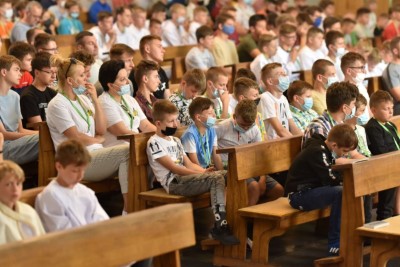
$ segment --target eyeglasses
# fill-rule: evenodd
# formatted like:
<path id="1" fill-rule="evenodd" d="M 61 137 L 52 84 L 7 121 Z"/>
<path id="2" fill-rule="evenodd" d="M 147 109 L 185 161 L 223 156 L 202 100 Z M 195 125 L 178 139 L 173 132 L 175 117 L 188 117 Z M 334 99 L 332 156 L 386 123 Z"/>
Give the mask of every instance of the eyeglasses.
<path id="1" fill-rule="evenodd" d="M 354 69 L 365 70 L 366 68 L 366 66 L 364 65 L 362 66 L 357 66 L 359 67 L 351 66 L 348 68 Z"/>
<path id="2" fill-rule="evenodd" d="M 79 62 L 74 58 L 70 58 L 70 63 L 65 74 L 65 78 L 67 78 L 68 77 L 68 73 L 72 64 L 76 64 Z"/>
<path id="3" fill-rule="evenodd" d="M 39 71 L 52 75 L 56 75 L 58 73 L 53 71 L 40 70 Z"/>

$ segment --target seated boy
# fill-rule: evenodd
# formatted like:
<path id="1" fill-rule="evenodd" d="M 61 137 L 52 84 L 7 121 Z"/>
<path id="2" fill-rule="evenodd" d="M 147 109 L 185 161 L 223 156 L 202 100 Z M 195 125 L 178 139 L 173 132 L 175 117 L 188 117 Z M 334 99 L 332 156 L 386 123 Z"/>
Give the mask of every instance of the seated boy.
<path id="1" fill-rule="evenodd" d="M 316 27 L 313 27 L 308 30 L 307 35 L 307 42 L 305 46 L 299 51 L 299 56 L 301 68 L 303 70 L 311 70 L 313 63 L 317 60 L 325 57 L 325 55 L 321 49 L 321 47 L 323 43 L 324 38 L 324 34 L 322 30 Z"/>
<path id="2" fill-rule="evenodd" d="M 9 49 L 8 54 L 13 56 L 20 60 L 21 64 L 20 65 L 22 76 L 18 84 L 14 84 L 11 89 L 20 94 L 22 93 L 24 89 L 31 85 L 33 81 L 33 77 L 30 73 L 32 70 L 31 62 L 34 56 L 35 52 L 35 48 L 31 45 L 24 42 L 17 42 L 13 44 Z"/>
<path id="3" fill-rule="evenodd" d="M 197 46 L 193 47 L 187 54 L 185 58 L 185 63 L 187 71 L 188 70 L 196 68 L 206 71 L 211 67 L 216 66 L 215 60 L 213 55 L 210 50 L 212 47 L 214 38 L 213 34 L 214 34 L 213 30 L 207 26 L 201 26 L 196 30 Z"/>
<path id="4" fill-rule="evenodd" d="M 379 90 L 372 94 L 370 100 L 370 109 L 373 115 L 373 116 L 365 126 L 367 137 L 370 142 L 369 148 L 373 156 L 399 150 L 400 146 L 400 140 L 398 131 L 395 125 L 389 121 L 393 114 L 393 99 L 389 93 L 383 90 Z M 396 189 L 395 188 L 382 191 L 378 193 L 379 199 L 377 210 L 377 220 L 382 220 L 393 216 L 394 212 L 393 212 L 395 203 L 396 193 Z"/>
<path id="5" fill-rule="evenodd" d="M 230 97 L 228 91 L 227 86 L 229 79 L 223 68 L 217 67 L 211 67 L 206 74 L 206 89 L 205 96 L 213 101 L 214 105 L 215 114 L 217 119 L 224 119 L 229 118 L 232 111 L 230 108 Z"/>
<path id="6" fill-rule="evenodd" d="M 259 83 L 261 83 L 261 69 L 267 64 L 272 63 L 277 61 L 275 58 L 277 52 L 278 46 L 278 41 L 277 36 L 275 36 L 267 34 L 262 34 L 264 35 L 261 35 L 258 41 L 258 46 L 261 53 L 257 56 L 254 59 L 251 63 L 250 66 L 251 71 L 256 75 L 258 84 Z"/>
<path id="7" fill-rule="evenodd" d="M 190 125 L 182 136 L 181 139 L 184 149 L 191 161 L 205 169 L 214 166 L 218 170 L 223 170 L 222 162 L 220 155 L 216 154 L 217 144 L 217 138 L 214 126 L 216 121 L 215 114 L 212 101 L 208 98 L 198 97 L 193 100 L 190 105 L 188 111 L 192 120 L 195 123 Z"/>
<path id="8" fill-rule="evenodd" d="M 37 196 L 35 206 L 47 232 L 59 231 L 77 227 L 100 221 L 109 219 L 109 217 L 100 205 L 93 190 L 80 183 L 84 176 L 86 168 L 91 160 L 91 156 L 83 144 L 76 140 L 71 139 L 62 143 L 58 146 L 55 158 L 55 166 L 57 170 L 57 177 L 51 181 L 41 193 Z"/>
<path id="9" fill-rule="evenodd" d="M 261 142 L 261 134 L 259 130 L 255 125 L 255 122 L 257 114 L 257 108 L 253 100 L 245 99 L 239 102 L 235 109 L 235 112 L 232 119 L 228 120 L 221 124 L 217 125 L 216 129 L 218 140 L 218 147 L 223 148 L 252 143 Z M 248 205 L 256 205 L 260 197 L 265 194 L 268 200 L 270 201 L 282 196 L 283 192 L 283 189 L 275 180 L 268 176 L 263 176 L 247 179 L 249 201 Z M 227 164 L 227 155 L 220 155 L 224 164 Z"/>
<path id="10" fill-rule="evenodd" d="M 178 109 L 179 113 L 178 120 L 182 126 L 187 126 L 193 123 L 189 115 L 188 110 L 189 106 L 192 101 L 192 99 L 199 95 L 203 93 L 206 87 L 206 80 L 205 75 L 202 70 L 198 69 L 193 69 L 186 72 L 182 78 L 180 85 L 180 92 L 172 94 L 169 99 Z"/>
<path id="11" fill-rule="evenodd" d="M 312 120 L 318 117 L 318 114 L 312 109 L 313 105 L 312 91 L 313 87 L 308 83 L 304 81 L 298 80 L 292 83 L 289 87 L 287 96 L 290 104 L 290 109 L 292 113 L 293 119 L 297 127 L 303 132 Z"/>
<path id="12" fill-rule="evenodd" d="M 334 164 L 337 157 L 342 157 L 357 147 L 358 141 L 354 129 L 349 125 L 345 124 L 341 124 L 333 127 L 330 131 L 327 138 L 319 134 L 315 134 L 307 140 L 303 150 L 294 160 L 289 170 L 287 180 L 285 187 L 285 192 L 288 196 L 290 205 L 294 208 L 307 211 L 323 208 L 330 205 L 331 209 L 328 237 L 328 250 L 330 254 L 335 255 L 339 254 L 342 193 L 341 179 L 340 174 L 332 170 L 331 166 Z"/>
<path id="13" fill-rule="evenodd" d="M 248 78 L 243 77 L 235 80 L 233 87 L 233 93 L 237 101 L 240 102 L 245 99 L 253 100 L 257 107 L 260 101 L 259 90 L 258 84 L 254 81 Z M 267 139 L 267 137 L 264 123 L 261 116 L 261 113 L 257 112 L 255 123 L 259 129 L 261 134 L 261 137 L 262 141 Z M 233 107 L 234 108 L 235 108 L 237 104 Z"/>
<path id="14" fill-rule="evenodd" d="M 289 108 L 289 104 L 286 98 L 283 94 L 289 87 L 290 83 L 289 76 L 288 76 L 280 63 L 271 63 L 264 66 L 262 70 L 262 80 L 265 86 L 266 92 L 261 95 L 260 105 L 259 107 L 267 131 L 268 139 L 275 139 L 281 137 L 290 137 L 290 136 L 302 133 L 293 120 L 292 114 Z"/>
<path id="15" fill-rule="evenodd" d="M 49 87 L 52 85 L 56 78 L 57 74 L 57 67 L 50 67 L 50 54 L 46 52 L 38 52 L 32 62 L 32 70 L 35 76 L 32 84 L 25 89 L 21 96 L 20 101 L 23 125 L 25 128 L 27 123 L 32 123 L 46 121 L 46 115 L 48 103 L 58 93 Z"/>
<path id="16" fill-rule="evenodd" d="M 30 206 L 24 203 L 17 201 L 20 199 L 22 191 L 22 185 L 25 179 L 24 172 L 16 163 L 6 160 L 2 162 L 1 153 L 0 154 L 0 234 L 0 245 L 17 241 L 25 240 L 35 236 L 43 235 L 45 233 L 39 217 L 35 210 Z M 0 136 L 0 151 L 2 148 L 2 136 Z"/>
<path id="17" fill-rule="evenodd" d="M 153 107 L 153 121 L 157 128 L 156 134 L 151 137 L 147 144 L 147 152 L 149 163 L 157 180 L 169 194 L 181 195 L 188 197 L 210 192 L 211 196 L 211 203 L 215 219 L 215 225 L 211 233 L 214 238 L 220 240 L 222 244 L 229 245 L 235 245 L 239 244 L 239 240 L 235 237 L 231 235 L 226 219 L 225 202 L 225 171 L 214 171 L 213 167 L 205 169 L 194 163 L 186 156 L 183 146 L 179 139 L 173 136 L 177 129 L 178 109 L 168 100 L 158 100 Z"/>

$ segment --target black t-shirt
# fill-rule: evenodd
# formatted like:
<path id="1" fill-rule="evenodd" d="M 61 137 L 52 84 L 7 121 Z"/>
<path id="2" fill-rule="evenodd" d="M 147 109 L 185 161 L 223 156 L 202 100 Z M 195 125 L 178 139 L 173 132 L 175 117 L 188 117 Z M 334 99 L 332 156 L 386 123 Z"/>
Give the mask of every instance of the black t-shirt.
<path id="1" fill-rule="evenodd" d="M 46 112 L 49 101 L 58 93 L 56 91 L 48 87 L 43 92 L 39 90 L 34 86 L 30 85 L 22 94 L 20 99 L 21 111 L 23 117 L 22 122 L 25 128 L 28 121 L 27 119 L 36 116 L 41 116 L 42 121 L 46 121 Z"/>
<path id="2" fill-rule="evenodd" d="M 164 94 L 165 90 L 169 88 L 169 80 L 164 70 L 160 67 L 158 74 L 160 78 L 160 84 L 156 92 L 154 92 L 154 96 L 158 99 L 164 99 Z M 130 74 L 129 77 L 133 85 L 134 89 L 134 93 L 133 97 L 135 97 L 138 89 L 138 86 L 136 82 L 134 77 L 135 69 L 133 69 Z"/>

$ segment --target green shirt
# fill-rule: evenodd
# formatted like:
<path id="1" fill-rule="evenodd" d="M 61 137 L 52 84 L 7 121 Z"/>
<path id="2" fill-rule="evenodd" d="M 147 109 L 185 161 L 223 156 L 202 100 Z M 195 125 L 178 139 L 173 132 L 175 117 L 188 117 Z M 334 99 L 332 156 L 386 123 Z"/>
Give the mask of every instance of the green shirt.
<path id="1" fill-rule="evenodd" d="M 239 61 L 242 62 L 249 62 L 253 61 L 254 58 L 251 56 L 250 52 L 253 50 L 258 48 L 256 41 L 255 41 L 250 33 L 240 38 L 240 42 L 237 48 L 237 52 L 239 57 Z"/>
<path id="2" fill-rule="evenodd" d="M 318 115 L 314 110 L 310 109 L 306 111 L 300 110 L 297 108 L 291 105 L 290 104 L 290 109 L 292 113 L 293 119 L 297 127 L 303 131 L 303 133 L 312 120 L 318 117 Z"/>

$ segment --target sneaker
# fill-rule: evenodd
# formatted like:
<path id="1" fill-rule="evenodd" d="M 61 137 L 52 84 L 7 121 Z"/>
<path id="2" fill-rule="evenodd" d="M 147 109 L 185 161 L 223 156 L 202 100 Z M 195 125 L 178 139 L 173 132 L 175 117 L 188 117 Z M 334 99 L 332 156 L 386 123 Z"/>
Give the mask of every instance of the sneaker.
<path id="1" fill-rule="evenodd" d="M 328 252 L 329 256 L 339 256 L 339 247 L 330 247 Z"/>
<path id="2" fill-rule="evenodd" d="M 251 249 L 252 251 L 253 242 L 250 238 L 247 238 L 247 246 L 251 252 Z"/>
<path id="3" fill-rule="evenodd" d="M 128 215 L 127 211 L 123 210 L 122 212 L 122 216 L 124 216 Z"/>
<path id="4" fill-rule="evenodd" d="M 236 245 L 240 244 L 240 241 L 233 235 L 232 234 L 229 229 L 226 225 L 219 227 L 215 227 L 211 230 L 211 234 L 214 239 L 218 240 L 224 245 Z"/>

